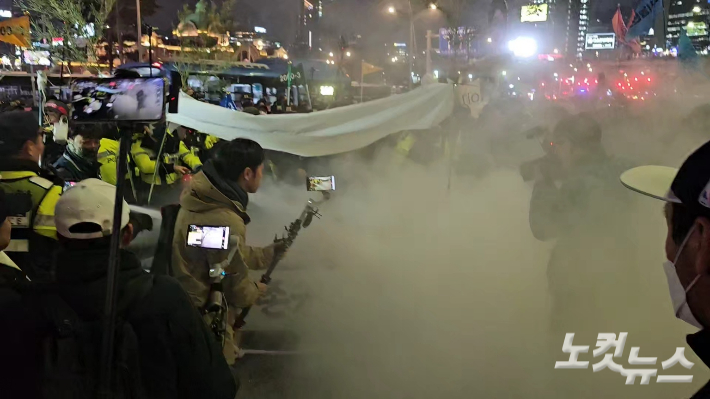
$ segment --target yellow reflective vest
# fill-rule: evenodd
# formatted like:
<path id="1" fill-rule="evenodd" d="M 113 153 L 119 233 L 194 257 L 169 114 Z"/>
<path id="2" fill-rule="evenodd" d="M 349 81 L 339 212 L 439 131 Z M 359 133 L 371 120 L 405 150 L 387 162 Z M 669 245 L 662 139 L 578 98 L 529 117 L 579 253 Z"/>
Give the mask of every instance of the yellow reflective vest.
<path id="1" fill-rule="evenodd" d="M 100 140 L 100 145 L 97 158 L 100 166 L 99 173 L 101 180 L 113 185 L 117 185 L 117 174 L 116 161 L 120 147 L 119 141 L 104 138 Z M 130 157 L 128 163 L 128 167 L 126 176 L 126 180 L 130 180 L 132 175 L 137 177 L 138 173 L 137 169 L 131 167 Z"/>
<path id="2" fill-rule="evenodd" d="M 22 270 L 27 272 L 30 252 L 34 255 L 45 255 L 47 259 L 53 248 L 46 247 L 47 240 L 56 243 L 57 232 L 54 220 L 55 208 L 64 188 L 59 178 L 53 181 L 39 175 L 39 171 L 27 170 L 8 170 L 0 172 L 0 190 L 4 191 L 6 204 L 12 213 L 8 217 L 12 226 L 10 245 L 4 251 Z"/>
<path id="3" fill-rule="evenodd" d="M 146 147 L 142 145 L 143 134 L 134 136 L 134 140 L 131 149 L 131 155 L 140 173 L 141 179 L 148 184 L 152 184 L 154 180 L 156 185 L 164 184 L 173 184 L 179 179 L 179 175 L 170 169 L 163 166 L 163 170 L 158 172 L 158 176 L 155 176 L 157 164 L 157 151 Z M 202 165 L 198 156 L 192 153 L 182 141 L 179 140 L 178 152 L 172 154 L 168 153 L 163 155 L 161 165 L 168 165 L 181 164 L 186 166 L 193 171 L 197 171 Z M 165 140 L 176 139 L 171 132 L 166 132 L 169 136 Z"/>

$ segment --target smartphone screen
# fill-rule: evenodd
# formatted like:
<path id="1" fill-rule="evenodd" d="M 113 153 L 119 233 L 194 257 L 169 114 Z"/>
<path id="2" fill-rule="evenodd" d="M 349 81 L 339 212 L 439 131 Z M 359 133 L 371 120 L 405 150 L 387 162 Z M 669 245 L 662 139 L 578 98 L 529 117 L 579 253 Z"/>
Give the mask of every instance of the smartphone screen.
<path id="1" fill-rule="evenodd" d="M 209 249 L 213 249 L 224 250 L 228 249 L 229 233 L 229 226 L 213 226 L 189 225 L 187 236 L 187 245 L 193 247 Z"/>
<path id="2" fill-rule="evenodd" d="M 77 79 L 72 86 L 72 120 L 78 123 L 85 122 L 112 122 L 121 121 L 144 122 L 160 121 L 164 118 L 165 108 L 165 81 L 161 78 L 134 78 L 128 79 L 111 78 L 107 79 Z"/>
<path id="3" fill-rule="evenodd" d="M 307 191 L 335 191 L 335 176 L 329 176 L 325 177 L 307 177 Z"/>

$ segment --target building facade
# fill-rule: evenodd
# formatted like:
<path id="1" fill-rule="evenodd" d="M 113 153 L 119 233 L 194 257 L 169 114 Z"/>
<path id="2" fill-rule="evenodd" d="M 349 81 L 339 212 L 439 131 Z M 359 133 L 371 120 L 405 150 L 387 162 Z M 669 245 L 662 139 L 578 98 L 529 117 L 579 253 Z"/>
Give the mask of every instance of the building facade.
<path id="1" fill-rule="evenodd" d="M 708 3 L 700 0 L 671 0 L 668 16 L 666 40 L 672 47 L 677 45 L 681 29 L 685 29 L 688 36 L 694 45 L 696 50 L 706 52 L 710 44 L 708 24 L 710 24 Z"/>
<path id="2" fill-rule="evenodd" d="M 558 54 L 568 59 L 581 59 L 584 52 L 586 36 L 589 24 L 589 0 L 533 0 L 530 4 L 522 6 L 520 19 L 521 25 L 521 33 L 535 38 L 538 43 L 538 49 L 541 54 Z"/>

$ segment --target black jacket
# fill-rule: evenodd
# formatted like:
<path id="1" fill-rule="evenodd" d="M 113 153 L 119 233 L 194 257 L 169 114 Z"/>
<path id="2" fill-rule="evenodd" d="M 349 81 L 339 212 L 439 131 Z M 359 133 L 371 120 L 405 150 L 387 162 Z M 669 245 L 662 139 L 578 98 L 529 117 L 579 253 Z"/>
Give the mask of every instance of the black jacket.
<path id="1" fill-rule="evenodd" d="M 710 331 L 706 330 L 701 330 L 700 332 L 686 336 L 687 343 L 700 359 L 708 366 L 710 366 Z M 692 399 L 706 399 L 710 398 L 710 382 L 709 382 L 690 398 Z"/>
<path id="2" fill-rule="evenodd" d="M 155 278 L 153 288 L 139 303 L 133 306 L 133 311 L 129 320 L 139 340 L 142 382 L 148 396 L 153 399 L 166 398 L 215 398 L 234 399 L 238 386 L 222 354 L 222 350 L 200 315 L 178 282 L 171 277 L 160 276 Z M 106 284 L 106 269 L 109 258 L 107 248 L 78 251 L 67 251 L 58 255 L 57 270 L 57 286 L 59 295 L 85 320 L 96 320 L 102 316 Z M 121 295 L 126 284 L 130 279 L 153 278 L 141 268 L 140 261 L 129 251 L 121 251 L 121 262 L 117 294 Z"/>
<path id="3" fill-rule="evenodd" d="M 42 321 L 37 312 L 33 312 L 23 299 L 23 294 L 29 286 L 29 282 L 21 271 L 4 265 L 0 265 L 0 325 L 5 327 L 0 328 L 0 352 L 2 353 L 3 365 L 0 375 L 1 396 L 8 399 L 21 398 L 31 399 L 40 397 L 40 390 L 36 380 L 40 372 L 41 356 L 39 345 L 34 344 L 41 339 Z"/>
<path id="4" fill-rule="evenodd" d="M 80 158 L 68 150 L 66 150 L 53 165 L 56 170 L 59 177 L 66 181 L 76 182 L 91 178 L 99 178 L 99 169 L 100 165 L 96 162 Z"/>

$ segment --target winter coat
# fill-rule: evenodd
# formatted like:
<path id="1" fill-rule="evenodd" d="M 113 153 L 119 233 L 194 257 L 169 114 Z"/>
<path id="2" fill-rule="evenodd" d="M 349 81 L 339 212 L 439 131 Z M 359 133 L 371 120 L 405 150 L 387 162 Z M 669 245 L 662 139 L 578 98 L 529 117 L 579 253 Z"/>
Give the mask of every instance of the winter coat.
<path id="1" fill-rule="evenodd" d="M 129 320 L 138 339 L 142 384 L 149 398 L 216 398 L 231 399 L 235 397 L 238 386 L 221 353 L 221 349 L 188 297 L 175 279 L 165 276 L 159 276 L 154 279 L 152 289 L 136 304 L 131 304 L 133 310 Z M 103 316 L 106 287 L 106 270 L 109 260 L 109 252 L 106 248 L 78 251 L 63 251 L 58 257 L 56 291 L 82 320 L 96 320 Z M 140 261 L 130 252 L 122 250 L 120 254 L 120 267 L 117 294 L 121 296 L 128 282 L 134 279 L 153 279 L 141 267 Z"/>

